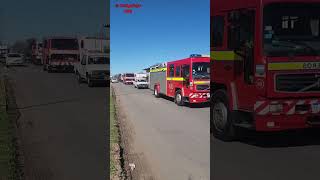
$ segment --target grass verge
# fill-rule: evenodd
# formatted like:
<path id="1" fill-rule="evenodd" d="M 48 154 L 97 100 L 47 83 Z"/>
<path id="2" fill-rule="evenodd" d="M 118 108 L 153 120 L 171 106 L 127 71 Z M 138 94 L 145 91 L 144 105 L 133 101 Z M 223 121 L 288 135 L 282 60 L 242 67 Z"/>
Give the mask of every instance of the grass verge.
<path id="1" fill-rule="evenodd" d="M 110 96 L 110 172 L 111 180 L 122 179 L 122 174 L 121 165 L 120 158 L 121 160 L 120 153 L 120 145 L 119 127 L 117 122 L 117 118 L 115 102 L 115 98 L 113 94 L 112 95 L 113 91 L 111 91 Z"/>
<path id="2" fill-rule="evenodd" d="M 13 142 L 14 142 L 13 129 L 14 128 L 10 120 L 6 111 L 6 94 L 4 84 L 2 79 L 0 79 L 0 180 L 4 179 L 4 180 L 8 179 L 13 180 L 17 179 L 16 173 L 15 158 L 15 146 Z"/>

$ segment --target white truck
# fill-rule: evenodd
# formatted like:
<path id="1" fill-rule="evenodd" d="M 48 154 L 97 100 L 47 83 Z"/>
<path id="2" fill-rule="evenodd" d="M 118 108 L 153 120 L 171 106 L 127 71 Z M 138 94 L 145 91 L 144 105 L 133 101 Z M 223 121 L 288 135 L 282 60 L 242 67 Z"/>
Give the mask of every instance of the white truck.
<path id="1" fill-rule="evenodd" d="M 148 88 L 147 73 L 135 73 L 135 76 L 133 84 L 135 88 L 139 88 L 137 89 L 144 88 Z"/>
<path id="2" fill-rule="evenodd" d="M 109 64 L 110 58 L 109 54 L 100 52 L 85 51 L 87 52 L 83 52 L 79 63 L 75 64 L 75 70 L 74 70 L 79 83 L 86 82 L 88 82 L 87 83 L 89 87 L 93 87 L 96 83 L 101 83 L 107 85 L 109 84 L 110 80 L 110 75 Z"/>
<path id="3" fill-rule="evenodd" d="M 110 52 L 108 51 L 110 47 L 109 44 L 109 40 L 103 38 L 97 37 L 81 37 L 79 38 L 80 56 L 84 55 L 82 54 L 87 52 L 85 51 L 97 51 L 105 53 L 106 53 Z"/>

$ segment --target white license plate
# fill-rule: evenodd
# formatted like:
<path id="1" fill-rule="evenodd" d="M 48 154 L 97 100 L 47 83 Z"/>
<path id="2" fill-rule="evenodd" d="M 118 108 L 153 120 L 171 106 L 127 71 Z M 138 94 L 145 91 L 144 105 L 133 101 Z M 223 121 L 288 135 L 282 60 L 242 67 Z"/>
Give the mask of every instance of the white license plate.
<path id="1" fill-rule="evenodd" d="M 320 103 L 313 103 L 315 104 L 311 104 L 311 108 L 313 113 L 319 112 L 320 110 Z"/>

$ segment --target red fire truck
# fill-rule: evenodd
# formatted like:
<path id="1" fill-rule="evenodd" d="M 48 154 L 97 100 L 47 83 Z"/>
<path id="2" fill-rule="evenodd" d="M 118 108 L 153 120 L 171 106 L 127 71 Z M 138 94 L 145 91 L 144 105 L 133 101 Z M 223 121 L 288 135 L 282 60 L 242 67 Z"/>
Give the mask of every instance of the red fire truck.
<path id="1" fill-rule="evenodd" d="M 252 129 L 258 131 L 278 131 L 314 127 L 319 127 L 320 123 L 320 25 L 320 0 L 229 0 L 227 4 L 224 0 L 211 0 L 211 95 L 211 124 L 210 129 L 214 136 L 224 140 L 231 140 L 238 137 L 239 127 Z"/>
<path id="2" fill-rule="evenodd" d="M 78 62 L 79 62 L 79 47 L 78 40 L 77 38 L 67 37 L 52 37 L 48 38 L 45 38 L 43 42 L 43 56 L 42 60 L 44 70 L 48 70 L 48 72 L 52 72 L 54 70 L 64 70 L 73 71 L 74 69 L 74 64 Z"/>
<path id="3" fill-rule="evenodd" d="M 125 84 L 133 84 L 135 78 L 134 77 L 134 73 L 124 73 L 122 77 L 122 82 Z"/>
<path id="4" fill-rule="evenodd" d="M 150 68 L 149 82 L 149 86 L 154 92 L 155 97 L 160 97 L 161 94 L 169 97 L 173 97 L 174 101 L 177 105 L 181 106 L 188 102 L 191 104 L 196 103 L 201 103 L 208 102 L 210 97 L 210 57 L 203 57 L 200 55 L 192 55 L 188 58 L 169 62 Z"/>

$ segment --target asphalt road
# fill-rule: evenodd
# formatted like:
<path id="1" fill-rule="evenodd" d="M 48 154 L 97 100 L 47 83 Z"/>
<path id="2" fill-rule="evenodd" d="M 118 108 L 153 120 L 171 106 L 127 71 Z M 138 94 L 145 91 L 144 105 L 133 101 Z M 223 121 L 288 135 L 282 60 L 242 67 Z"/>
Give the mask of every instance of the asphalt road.
<path id="1" fill-rule="evenodd" d="M 134 89 L 132 86 L 120 84 L 112 84 L 120 99 L 122 108 L 124 109 L 133 127 L 135 133 L 134 137 L 137 151 L 145 154 L 153 172 L 155 172 L 158 179 L 203 179 L 224 180 L 234 179 L 241 180 L 288 180 L 299 180 L 303 179 L 314 180 L 319 179 L 320 145 L 320 130 L 295 131 L 279 133 L 258 133 L 246 131 L 244 136 L 241 140 L 233 142 L 223 142 L 209 135 L 209 108 L 197 108 L 179 107 L 169 100 L 161 98 L 159 99 L 154 98 L 151 91 L 146 89 L 142 90 Z M 209 162 L 209 156 L 211 156 L 211 162 Z M 211 151 L 209 144 L 211 141 Z M 209 175 L 211 169 L 211 178 Z"/>
<path id="2" fill-rule="evenodd" d="M 147 160 L 152 172 L 156 179 L 188 180 L 208 180 L 210 176 L 210 146 L 209 113 L 209 107 L 200 107 L 196 108 L 180 107 L 171 101 L 163 98 L 155 98 L 149 89 L 136 89 L 130 85 L 125 85 L 121 83 L 116 83 L 112 85 L 116 92 L 117 97 L 120 101 L 121 107 L 126 114 L 126 119 L 132 124 L 134 133 L 134 148 L 137 154 L 143 153 Z"/>
<path id="3" fill-rule="evenodd" d="M 246 131 L 244 132 L 244 136 L 240 141 L 230 142 L 223 142 L 213 138 L 211 139 L 212 147 L 211 156 L 212 154 L 211 167 L 213 172 L 211 178 L 214 180 L 227 180 L 231 179 L 244 180 L 300 180 L 304 179 L 309 180 L 315 180 L 319 179 L 320 147 L 320 131 L 315 129 L 314 130 L 300 131 L 294 131 L 278 133 L 258 133 Z"/>
<path id="4" fill-rule="evenodd" d="M 25 67 L 11 67 L 6 71 L 13 83 L 16 97 L 17 104 L 20 109 L 21 116 L 19 120 L 20 127 L 19 130 L 22 136 L 22 142 L 25 159 L 26 179 L 35 180 L 62 180 L 81 179 L 86 180 L 91 179 L 98 180 L 109 179 L 106 177 L 107 165 L 107 158 L 108 154 L 106 149 L 108 141 L 106 136 L 107 132 L 107 97 L 109 93 L 106 87 L 89 88 L 86 84 L 78 84 L 73 74 L 67 73 L 51 73 L 43 72 L 41 67 L 32 65 Z"/>

